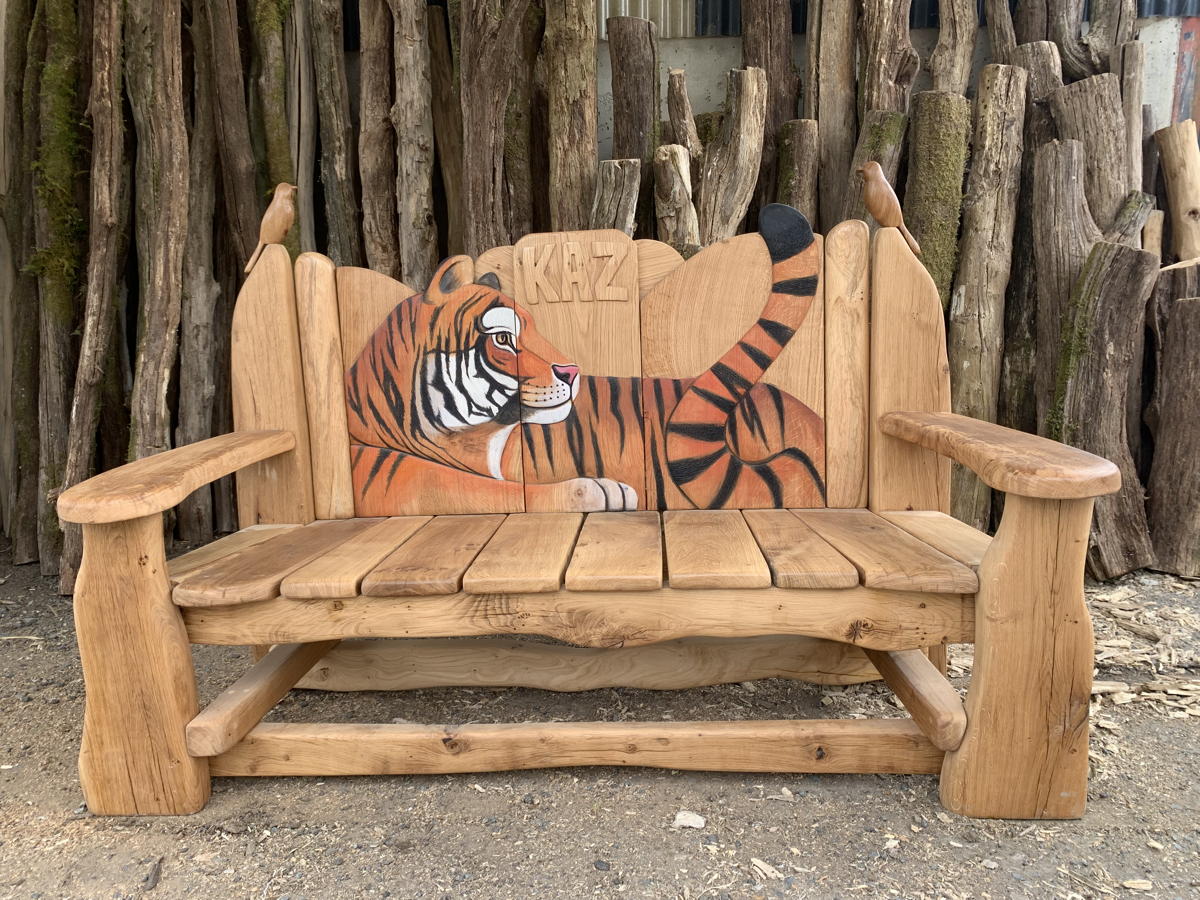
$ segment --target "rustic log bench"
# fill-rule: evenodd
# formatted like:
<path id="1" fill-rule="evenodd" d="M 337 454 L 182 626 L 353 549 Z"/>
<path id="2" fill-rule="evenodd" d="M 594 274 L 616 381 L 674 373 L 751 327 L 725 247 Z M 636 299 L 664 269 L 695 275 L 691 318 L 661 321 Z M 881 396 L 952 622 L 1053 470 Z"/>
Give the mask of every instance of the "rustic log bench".
<path id="1" fill-rule="evenodd" d="M 943 804 L 968 816 L 1076 818 L 1086 803 L 1092 631 L 1081 588 L 1093 498 L 1116 490 L 1120 474 L 1110 462 L 1066 446 L 951 414 L 941 306 L 932 281 L 896 230 L 845 221 L 823 239 L 791 208 L 764 208 L 760 228 L 683 259 L 667 245 L 606 231 L 530 235 L 515 245 L 445 262 L 422 295 L 378 273 L 267 245 L 236 303 L 232 339 L 235 433 L 172 450 L 97 476 L 60 496 L 61 518 L 83 524 L 85 549 L 74 605 L 87 697 L 80 768 L 87 804 L 97 814 L 180 814 L 202 808 L 213 776 L 451 773 L 578 765 L 629 765 L 729 771 L 940 773 Z M 883 677 L 909 711 L 908 719 L 455 725 L 262 723 L 270 709 L 294 686 L 347 691 L 472 685 L 521 686 L 570 691 L 612 686 L 670 689 L 769 676 L 843 685 Z M 161 515 L 198 488 L 236 471 L 241 531 L 167 561 Z M 994 539 L 947 516 L 950 459 L 1008 496 Z M 255 645 L 259 661 L 201 711 L 189 644 Z M 974 669 L 965 705 L 944 675 L 948 642 L 975 642 Z"/>

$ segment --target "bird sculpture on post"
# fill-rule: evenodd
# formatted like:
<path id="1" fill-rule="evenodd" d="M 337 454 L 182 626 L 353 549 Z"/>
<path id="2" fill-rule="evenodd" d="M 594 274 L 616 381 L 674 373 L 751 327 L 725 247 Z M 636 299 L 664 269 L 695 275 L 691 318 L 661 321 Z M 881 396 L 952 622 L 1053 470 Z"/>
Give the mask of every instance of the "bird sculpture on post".
<path id="1" fill-rule="evenodd" d="M 266 245 L 283 243 L 293 223 L 295 216 L 295 208 L 294 199 L 297 187 L 287 183 L 280 183 L 275 188 L 273 198 L 260 222 L 259 242 L 244 270 L 248 274 L 254 266 Z"/>
<path id="2" fill-rule="evenodd" d="M 863 202 L 868 212 L 881 227 L 894 227 L 898 229 L 915 255 L 921 256 L 920 246 L 905 226 L 899 201 L 892 187 L 885 176 L 879 163 L 875 161 L 868 161 L 855 170 L 863 176 Z"/>

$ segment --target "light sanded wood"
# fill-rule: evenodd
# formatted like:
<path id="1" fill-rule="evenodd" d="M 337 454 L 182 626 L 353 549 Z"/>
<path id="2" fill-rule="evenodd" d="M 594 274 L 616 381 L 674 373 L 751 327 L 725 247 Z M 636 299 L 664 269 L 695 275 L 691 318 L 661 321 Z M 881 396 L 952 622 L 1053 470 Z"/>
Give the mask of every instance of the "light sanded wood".
<path id="1" fill-rule="evenodd" d="M 290 574 L 281 582 L 280 593 L 285 596 L 298 599 L 311 598 L 347 598 L 357 596 L 362 579 L 420 528 L 432 518 L 428 516 L 404 516 L 384 519 L 346 541 L 335 546 Z"/>
<path id="2" fill-rule="evenodd" d="M 950 408 L 949 369 L 947 360 L 943 311 L 935 284 L 895 228 L 882 228 L 874 236 L 871 253 L 871 327 L 870 402 L 872 426 L 869 441 L 869 505 L 871 509 L 922 509 L 949 512 L 950 465 L 947 459 L 886 434 L 879 427 L 880 416 L 893 411 L 948 412 Z"/>
<path id="3" fill-rule="evenodd" d="M 932 511 L 882 511 L 879 515 L 930 546 L 977 571 L 991 542 L 990 536 L 946 514 Z"/>
<path id="4" fill-rule="evenodd" d="M 388 597 L 401 596 L 453 594 L 460 589 L 464 573 L 505 518 L 500 514 L 434 518 L 382 561 L 362 581 L 361 590 L 364 595 Z"/>
<path id="5" fill-rule="evenodd" d="M 869 375 L 870 353 L 868 293 L 869 228 L 862 220 L 847 220 L 832 228 L 825 239 L 824 303 L 825 311 L 825 378 L 826 505 L 835 508 L 862 508 L 868 504 L 867 460 L 869 424 Z"/>
<path id="6" fill-rule="evenodd" d="M 770 568 L 775 586 L 783 588 L 847 588 L 859 585 L 859 574 L 854 565 L 788 510 L 744 510 L 743 515 Z"/>
<path id="7" fill-rule="evenodd" d="M 979 624 L 971 683 L 966 703 L 968 723 L 963 743 L 945 759 L 940 785 L 942 803 L 962 815 L 1011 818 L 1076 818 L 1084 813 L 1087 792 L 1089 707 L 1094 653 L 1092 626 L 1083 596 L 1084 564 L 1093 503 L 1091 499 L 1060 501 L 1008 496 L 999 528 L 980 571 Z"/>
<path id="8" fill-rule="evenodd" d="M 971 569 L 867 510 L 796 510 L 795 514 L 854 564 L 859 571 L 864 585 L 875 588 L 946 593 L 972 593 L 978 588 L 978 578 Z"/>
<path id="9" fill-rule="evenodd" d="M 1091 453 L 1034 435 L 951 413 L 892 412 L 884 416 L 879 423 L 882 433 L 915 443 L 955 460 L 971 469 L 991 488 L 1013 494 L 1050 499 L 1080 499 L 1108 494 L 1120 489 L 1121 473 L 1115 464 Z"/>
<path id="10" fill-rule="evenodd" d="M 515 280 L 513 247 L 509 245 L 490 249 L 480 254 L 475 261 L 475 277 L 479 278 L 483 274 L 490 272 L 496 275 L 500 283 L 500 291 L 510 298 L 515 298 Z"/>
<path id="11" fill-rule="evenodd" d="M 186 741 L 189 754 L 194 757 L 209 757 L 226 751 L 239 741 L 289 692 L 299 679 L 331 649 L 337 645 L 338 641 L 324 641 L 308 644 L 288 644 L 276 646 L 186 725 Z"/>
<path id="12" fill-rule="evenodd" d="M 198 699 L 188 638 L 177 608 L 172 603 L 163 546 L 162 517 L 157 513 L 127 522 L 87 525 L 83 527 L 84 552 L 74 594 L 74 616 L 85 687 L 84 723 L 79 762 L 81 784 L 90 812 L 101 815 L 187 814 L 202 809 L 210 794 L 207 762 L 189 758 L 184 741 L 184 726 L 197 714 Z"/>
<path id="13" fill-rule="evenodd" d="M 283 578 L 293 571 L 345 541 L 352 539 L 378 521 L 370 519 L 321 520 L 268 542 L 262 543 L 216 562 L 182 579 L 174 591 L 174 602 L 181 606 L 203 606 L 247 603 L 276 597 Z"/>
<path id="14" fill-rule="evenodd" d="M 303 253 L 295 262 L 296 297 L 312 460 L 312 472 L 315 516 L 319 519 L 348 518 L 354 516 L 354 501 L 350 470 L 349 441 L 345 408 L 344 365 L 342 354 L 334 264 L 329 258 L 317 253 Z"/>
<path id="15" fill-rule="evenodd" d="M 650 590 L 662 588 L 663 580 L 663 558 L 660 516 L 654 510 L 589 514 L 577 539 L 564 580 L 565 589 L 576 591 L 605 590 Z"/>
<path id="16" fill-rule="evenodd" d="M 220 559 L 300 527 L 296 525 L 260 525 L 249 527 L 225 536 L 193 550 L 180 555 L 168 561 L 168 576 L 173 585 L 192 573 Z"/>
<path id="17" fill-rule="evenodd" d="M 286 430 L 237 432 L 211 438 L 131 462 L 88 479 L 62 493 L 57 502 L 58 515 L 68 522 L 89 523 L 118 522 L 168 510 L 178 504 L 193 491 L 232 472 L 290 451 L 297 445 L 294 435 Z"/>
<path id="18" fill-rule="evenodd" d="M 663 515 L 669 585 L 674 588 L 696 589 L 705 588 L 763 588 L 771 585 L 771 573 L 741 513 L 736 510 L 668 510 Z"/>
<path id="19" fill-rule="evenodd" d="M 314 517 L 310 444 L 300 351 L 292 264 L 287 249 L 280 244 L 267 245 L 240 291 L 233 315 L 231 345 L 232 408 L 235 431 L 284 430 L 295 436 L 292 450 L 243 469 L 237 479 L 239 526 L 268 523 L 309 523 Z"/>
<path id="20" fill-rule="evenodd" d="M 1171 218 L 1172 249 L 1179 260 L 1190 260 L 1200 257 L 1200 147 L 1197 140 L 1197 127 L 1194 120 L 1188 119 L 1158 130 L 1154 134 L 1160 156 L 1160 162 L 1169 200 L 1168 206 Z"/>
<path id="21" fill-rule="evenodd" d="M 399 303 L 419 292 L 398 281 L 370 269 L 343 266 L 338 268 L 335 275 L 343 363 L 347 369 L 358 356 L 369 337 Z"/>
<path id="22" fill-rule="evenodd" d="M 404 690 L 459 686 L 523 687 L 557 691 L 581 691 L 617 687 L 659 690 L 673 690 L 767 678 L 786 678 L 824 684 L 850 684 L 879 679 L 877 672 L 860 649 L 844 643 L 802 636 L 762 636 L 747 638 L 688 638 L 637 647 L 597 649 L 509 638 L 387 640 L 383 639 L 349 639 L 330 652 L 298 683 L 296 687 L 335 691 Z"/>
<path id="23" fill-rule="evenodd" d="M 579 366 L 583 375 L 636 376 L 642 375 L 639 321 L 638 254 L 632 240 L 621 231 L 611 229 L 527 235 L 514 245 L 515 300 L 531 314 L 540 333 L 565 357 L 554 362 L 568 362 Z"/>
<path id="24" fill-rule="evenodd" d="M 637 250 L 638 260 L 639 296 L 644 297 L 660 282 L 684 262 L 682 255 L 673 247 L 661 241 L 646 239 L 634 241 Z"/>
<path id="25" fill-rule="evenodd" d="M 879 649 L 923 648 L 943 641 L 966 642 L 973 640 L 973 602 L 970 596 L 859 588 L 798 591 L 771 587 L 743 591 L 695 589 L 636 592 L 560 592 L 502 595 L 453 594 L 439 597 L 361 597 L 351 602 L 314 600 L 299 602 L 284 598 L 242 606 L 185 609 L 189 637 L 194 643 L 256 644 L 322 640 L 343 637 L 445 637 L 487 635 L 537 634 L 580 646 L 609 647 L 641 645 L 694 636 L 747 637 L 768 634 L 803 634 Z"/>
<path id="26" fill-rule="evenodd" d="M 240 744 L 210 762 L 213 775 L 439 774 L 595 765 L 640 766 L 689 770 L 768 772 L 936 773 L 943 755 L 908 720 L 851 720 L 616 723 L 574 722 L 450 726 L 337 724 L 321 725 L 271 723 L 259 725 Z"/>
<path id="27" fill-rule="evenodd" d="M 923 650 L 887 651 L 866 650 L 866 654 L 911 715 L 913 720 L 934 745 L 942 750 L 954 750 L 961 744 L 967 723 L 964 705 L 955 690 Z"/>
<path id="28" fill-rule="evenodd" d="M 508 516 L 464 574 L 462 582 L 463 591 L 478 593 L 540 592 L 558 590 L 583 519 L 580 513 L 517 513 Z"/>

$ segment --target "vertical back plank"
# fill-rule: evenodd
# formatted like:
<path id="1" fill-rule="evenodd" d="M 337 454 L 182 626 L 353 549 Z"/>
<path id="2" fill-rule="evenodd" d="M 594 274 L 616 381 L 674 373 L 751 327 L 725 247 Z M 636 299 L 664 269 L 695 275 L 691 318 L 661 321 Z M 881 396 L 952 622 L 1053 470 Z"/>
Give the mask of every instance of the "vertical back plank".
<path id="1" fill-rule="evenodd" d="M 232 399 L 235 430 L 284 429 L 296 434 L 295 449 L 246 468 L 236 475 L 240 527 L 258 524 L 306 524 L 314 519 L 313 488 L 309 433 L 301 361 L 292 264 L 286 247 L 268 244 L 242 288 L 234 311 L 231 336 Z"/>
<path id="2" fill-rule="evenodd" d="M 868 304 L 868 263 L 870 238 L 867 224 L 860 220 L 848 220 L 837 225 L 826 235 L 824 282 L 825 314 L 825 398 L 827 506 L 834 508 L 864 508 L 868 500 L 867 456 L 868 451 L 870 342 Z"/>
<path id="3" fill-rule="evenodd" d="M 512 245 L 507 245 L 486 250 L 475 259 L 475 274 L 476 278 L 488 272 L 494 273 L 499 280 L 501 292 L 511 298 L 515 298 L 516 287 L 514 277 L 514 249 Z"/>
<path id="4" fill-rule="evenodd" d="M 368 338 L 398 304 L 418 292 L 399 281 L 369 269 L 354 267 L 339 267 L 336 271 L 336 292 L 338 299 L 338 311 L 344 368 L 348 368 L 358 356 Z"/>
<path id="5" fill-rule="evenodd" d="M 350 469 L 349 441 L 345 411 L 344 372 L 334 263 L 322 254 L 302 253 L 295 263 L 296 293 L 304 383 L 310 435 L 315 516 L 321 519 L 347 518 L 355 515 Z"/>
<path id="6" fill-rule="evenodd" d="M 899 410 L 933 412 L 950 411 L 950 385 L 942 309 L 936 285 L 895 228 L 882 228 L 874 236 L 871 257 L 871 294 L 869 504 L 872 510 L 933 510 L 949 513 L 950 461 L 938 454 L 881 432 L 877 423 L 884 413 Z"/>
<path id="7" fill-rule="evenodd" d="M 639 295 L 644 298 L 660 281 L 685 262 L 682 256 L 675 248 L 663 242 L 650 239 L 642 239 L 634 242 L 637 249 L 638 263 Z"/>

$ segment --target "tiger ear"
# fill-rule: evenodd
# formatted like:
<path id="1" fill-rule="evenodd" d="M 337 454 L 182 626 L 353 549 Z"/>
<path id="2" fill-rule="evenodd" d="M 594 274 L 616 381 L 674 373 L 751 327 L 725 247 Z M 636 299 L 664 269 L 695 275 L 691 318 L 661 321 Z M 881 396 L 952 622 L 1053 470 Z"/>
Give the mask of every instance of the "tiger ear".
<path id="1" fill-rule="evenodd" d="M 481 285 L 486 286 L 498 291 L 502 288 L 498 277 L 495 272 L 489 271 L 482 274 L 475 278 L 475 283 Z"/>
<path id="2" fill-rule="evenodd" d="M 426 301 L 440 304 L 451 294 L 462 286 L 472 283 L 474 278 L 474 262 L 469 256 L 459 255 L 443 261 L 432 277 L 425 294 Z"/>

